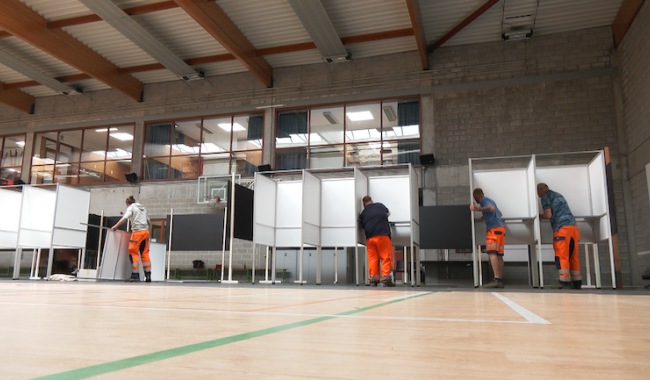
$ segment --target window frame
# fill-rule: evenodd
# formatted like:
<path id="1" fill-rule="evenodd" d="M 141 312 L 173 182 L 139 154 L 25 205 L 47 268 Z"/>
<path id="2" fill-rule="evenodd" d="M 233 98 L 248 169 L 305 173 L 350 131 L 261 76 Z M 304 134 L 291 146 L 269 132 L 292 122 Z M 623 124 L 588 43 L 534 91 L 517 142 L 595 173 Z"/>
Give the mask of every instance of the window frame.
<path id="1" fill-rule="evenodd" d="M 23 141 L 26 145 L 27 137 L 27 133 L 14 133 L 16 134 L 0 135 L 0 169 L 20 169 L 20 177 L 24 182 L 29 183 L 23 179 L 24 175 L 22 168 L 24 164 L 24 160 L 26 151 L 24 144 L 23 149 L 20 165 L 14 165 L 2 166 L 2 162 L 4 157 L 4 149 L 6 142 L 6 138 L 11 137 L 19 136 L 23 136 Z"/>

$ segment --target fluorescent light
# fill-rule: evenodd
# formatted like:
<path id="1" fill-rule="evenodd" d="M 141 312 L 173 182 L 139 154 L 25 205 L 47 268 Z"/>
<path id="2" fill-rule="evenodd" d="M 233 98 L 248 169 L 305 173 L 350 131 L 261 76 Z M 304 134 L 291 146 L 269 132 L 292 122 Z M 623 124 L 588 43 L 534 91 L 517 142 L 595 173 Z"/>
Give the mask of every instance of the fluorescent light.
<path id="1" fill-rule="evenodd" d="M 361 111 L 359 112 L 347 112 L 347 117 L 352 121 L 356 121 L 373 120 L 374 118 L 371 112 L 369 111 Z"/>
<path id="2" fill-rule="evenodd" d="M 287 137 L 288 138 L 277 138 L 276 141 L 279 144 L 290 144 L 292 143 L 292 139 Z"/>
<path id="3" fill-rule="evenodd" d="M 23 147 L 25 146 L 25 142 L 23 141 L 16 141 L 15 144 L 19 146 Z"/>
<path id="4" fill-rule="evenodd" d="M 322 113 L 325 118 L 333 125 L 338 125 L 339 123 L 335 116 L 329 111 L 326 111 Z"/>
<path id="5" fill-rule="evenodd" d="M 123 141 L 133 140 L 133 136 L 131 134 L 125 133 L 111 133 L 110 136 L 120 140 Z"/>
<path id="6" fill-rule="evenodd" d="M 218 126 L 226 131 L 245 131 L 246 129 L 238 123 L 233 123 L 231 129 L 231 124 L 229 123 L 219 123 Z"/>
<path id="7" fill-rule="evenodd" d="M 110 129 L 106 128 L 102 128 L 104 129 L 97 129 L 94 131 L 99 132 L 106 132 Z M 117 131 L 118 129 L 119 128 L 112 127 L 111 126 L 110 131 Z"/>
<path id="8" fill-rule="evenodd" d="M 15 172 L 17 170 L 13 168 L 8 168 L 7 170 L 11 172 Z"/>
<path id="9" fill-rule="evenodd" d="M 368 129 L 364 129 L 360 130 L 353 130 L 352 133 L 355 140 L 368 139 L 370 138 L 370 134 Z"/>
<path id="10" fill-rule="evenodd" d="M 392 122 L 396 120 L 397 118 L 392 106 L 385 106 L 384 105 L 383 110 L 388 120 Z"/>
<path id="11" fill-rule="evenodd" d="M 283 104 L 271 104 L 273 105 L 269 105 L 259 106 L 255 108 L 257 109 L 276 108 L 282 107 L 285 105 Z"/>

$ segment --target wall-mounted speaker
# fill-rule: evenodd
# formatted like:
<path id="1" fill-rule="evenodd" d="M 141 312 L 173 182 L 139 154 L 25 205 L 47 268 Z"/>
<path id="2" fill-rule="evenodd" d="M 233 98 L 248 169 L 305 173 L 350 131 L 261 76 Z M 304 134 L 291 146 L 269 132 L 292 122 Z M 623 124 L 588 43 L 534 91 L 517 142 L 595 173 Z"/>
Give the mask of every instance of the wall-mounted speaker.
<path id="1" fill-rule="evenodd" d="M 422 165 L 430 165 L 434 164 L 435 159 L 434 158 L 434 154 L 424 154 L 419 156 L 421 164 Z"/>
<path id="2" fill-rule="evenodd" d="M 263 172 L 272 171 L 272 168 L 270 164 L 266 164 L 258 166 L 258 170 L 259 172 Z"/>
<path id="3" fill-rule="evenodd" d="M 137 182 L 138 180 L 137 174 L 135 173 L 127 173 L 126 172 L 125 177 L 128 182 Z"/>

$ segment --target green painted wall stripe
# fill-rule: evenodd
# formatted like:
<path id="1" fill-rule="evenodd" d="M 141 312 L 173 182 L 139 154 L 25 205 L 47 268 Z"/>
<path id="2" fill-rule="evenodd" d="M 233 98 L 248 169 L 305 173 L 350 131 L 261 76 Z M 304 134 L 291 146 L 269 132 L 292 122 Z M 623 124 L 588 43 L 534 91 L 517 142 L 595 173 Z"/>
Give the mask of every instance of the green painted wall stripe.
<path id="1" fill-rule="evenodd" d="M 307 320 L 236 335 L 185 346 L 152 353 L 87 367 L 36 378 L 34 379 L 61 380 L 66 380 L 83 379 L 146 364 L 221 346 L 263 336 L 313 324 L 337 318 L 340 316 L 345 316 L 367 311 L 380 307 L 420 297 L 434 293 L 435 292 L 428 292 L 426 293 L 374 305 L 336 314 L 332 316 L 322 317 Z"/>

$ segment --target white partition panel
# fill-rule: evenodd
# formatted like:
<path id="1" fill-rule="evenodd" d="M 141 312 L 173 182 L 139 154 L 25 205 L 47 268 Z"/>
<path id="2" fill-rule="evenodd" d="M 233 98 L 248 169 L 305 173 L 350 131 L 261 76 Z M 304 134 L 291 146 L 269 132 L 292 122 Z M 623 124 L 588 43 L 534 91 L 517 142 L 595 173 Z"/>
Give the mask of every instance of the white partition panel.
<path id="1" fill-rule="evenodd" d="M 132 272 L 131 265 L 129 258 L 128 247 L 130 236 L 129 232 L 118 230 L 114 231 L 110 230 L 106 230 L 106 239 L 103 251 L 99 275 L 99 279 L 116 280 L 123 280 L 130 277 Z"/>
<path id="2" fill-rule="evenodd" d="M 21 209 L 20 228 L 18 241 L 18 245 L 24 248 L 49 248 L 52 241 L 52 237 L 55 213 L 56 197 L 56 191 L 28 186 L 23 186 L 23 201 Z"/>
<path id="3" fill-rule="evenodd" d="M 319 179 L 307 171 L 303 171 L 302 196 L 302 243 L 316 246 L 320 246 L 321 205 L 321 183 Z"/>
<path id="4" fill-rule="evenodd" d="M 413 242 L 419 245 L 419 235 L 420 231 L 419 222 L 419 181 L 415 171 L 411 166 L 410 171 L 410 177 L 411 209 L 411 214 L 412 226 L 411 230 L 413 235 Z"/>
<path id="5" fill-rule="evenodd" d="M 362 201 L 363 197 L 369 194 L 369 187 L 368 178 L 362 173 L 357 169 L 355 169 L 355 191 L 355 220 L 358 220 L 358 216 L 359 216 L 363 209 L 363 203 Z M 357 243 L 365 244 L 365 233 L 357 221 Z"/>
<path id="6" fill-rule="evenodd" d="M 321 247 L 353 247 L 356 243 L 356 223 L 357 225 L 355 183 L 354 178 L 336 178 L 332 179 L 321 179 Z"/>
<path id="7" fill-rule="evenodd" d="M 528 187 L 529 175 L 527 169 L 499 169 L 501 170 L 479 171 L 473 172 L 473 188 L 482 188 L 485 196 L 495 201 L 504 218 L 526 218 L 530 216 L 529 186 Z"/>
<path id="8" fill-rule="evenodd" d="M 277 183 L 277 198 L 275 227 L 276 225 L 275 246 L 280 247 L 294 247 L 302 245 L 301 231 L 302 223 L 302 190 L 303 186 L 302 181 L 282 181 Z"/>
<path id="9" fill-rule="evenodd" d="M 393 176 L 371 177 L 368 180 L 368 192 L 374 202 L 382 203 L 388 208 L 391 214 L 389 218 L 389 222 L 410 222 L 411 218 L 410 189 L 410 180 L 407 174 L 402 176 Z"/>
<path id="10" fill-rule="evenodd" d="M 590 189 L 591 193 L 592 211 L 591 215 L 596 216 L 605 215 L 608 211 L 608 201 L 606 197 L 607 191 L 606 187 L 604 153 L 599 153 L 595 159 L 588 165 L 589 181 Z"/>
<path id="11" fill-rule="evenodd" d="M 594 221 L 595 228 L 597 235 L 596 234 L 597 240 L 595 241 L 602 241 L 611 238 L 611 229 L 609 221 L 609 215 L 604 215 Z"/>
<path id="12" fill-rule="evenodd" d="M 275 230 L 276 208 L 276 202 L 277 186 L 276 182 L 256 172 L 255 178 L 254 207 L 254 242 L 258 244 L 263 244 L 269 246 L 275 246 Z"/>
<path id="13" fill-rule="evenodd" d="M 0 248 L 11 249 L 15 249 L 17 245 L 18 232 L 20 221 L 22 197 L 22 193 L 14 190 L 4 190 L 0 189 L 0 210 L 2 210 L 2 217 L 0 217 Z"/>
<path id="14" fill-rule="evenodd" d="M 538 182 L 546 183 L 550 189 L 563 195 L 567 202 L 574 216 L 592 216 L 590 196 L 588 171 L 586 166 L 557 166 L 555 167 L 544 167 L 536 169 L 536 178 Z M 540 212 L 542 211 L 540 202 Z"/>
<path id="15" fill-rule="evenodd" d="M 528 217 L 534 218 L 538 216 L 538 195 L 536 189 L 535 157 L 531 157 L 528 167 L 526 169 L 526 182 L 528 198 Z M 538 237 L 538 233 L 535 233 L 536 240 Z"/>
<path id="16" fill-rule="evenodd" d="M 54 247 L 73 247 L 78 248 L 85 247 L 87 228 L 86 224 L 88 220 L 91 193 L 87 191 L 66 186 L 59 185 L 57 195 L 56 213 L 55 218 L 53 244 Z"/>

